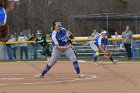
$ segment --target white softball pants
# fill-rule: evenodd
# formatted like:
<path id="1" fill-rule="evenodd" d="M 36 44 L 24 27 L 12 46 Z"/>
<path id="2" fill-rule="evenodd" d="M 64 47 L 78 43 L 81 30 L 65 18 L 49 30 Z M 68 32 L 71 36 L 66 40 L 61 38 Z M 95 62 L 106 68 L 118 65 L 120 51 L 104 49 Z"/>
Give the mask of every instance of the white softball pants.
<path id="1" fill-rule="evenodd" d="M 61 54 L 62 53 L 63 53 L 73 62 L 77 61 L 77 59 L 75 55 L 75 54 L 71 48 L 69 48 L 63 51 L 55 48 L 56 47 L 53 47 L 52 54 L 52 55 L 48 64 L 48 66 L 52 67 L 57 61 Z"/>
<path id="2" fill-rule="evenodd" d="M 99 50 L 99 49 L 97 45 L 92 42 L 94 41 L 89 41 L 90 45 L 90 46 L 94 52 L 100 51 Z"/>

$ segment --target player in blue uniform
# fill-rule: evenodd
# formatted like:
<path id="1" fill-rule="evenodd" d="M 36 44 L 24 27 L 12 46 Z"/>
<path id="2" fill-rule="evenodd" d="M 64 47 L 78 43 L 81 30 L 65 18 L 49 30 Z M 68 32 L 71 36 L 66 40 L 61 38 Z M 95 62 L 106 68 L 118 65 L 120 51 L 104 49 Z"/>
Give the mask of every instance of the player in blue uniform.
<path id="1" fill-rule="evenodd" d="M 89 42 L 90 46 L 93 50 L 94 52 L 94 63 L 97 64 L 98 64 L 97 61 L 97 56 L 95 54 L 97 52 L 99 52 L 99 50 L 104 53 L 105 56 L 108 55 L 107 58 L 108 56 L 113 63 L 117 63 L 118 61 L 119 60 L 114 60 L 113 58 L 109 53 L 106 48 L 108 42 L 107 35 L 106 37 L 107 32 L 106 31 L 102 31 L 100 35 L 96 38 L 95 39 L 95 40 Z"/>
<path id="2" fill-rule="evenodd" d="M 34 77 L 43 77 L 51 68 L 57 61 L 61 54 L 62 53 L 64 53 L 73 63 L 73 65 L 77 73 L 78 77 L 83 77 L 85 76 L 80 73 L 80 68 L 76 57 L 75 54 L 72 49 L 72 45 L 70 40 L 69 39 L 67 35 L 67 32 L 65 28 L 62 28 L 61 23 L 62 22 L 55 22 L 54 25 L 54 29 L 52 33 L 52 44 L 53 46 L 52 55 L 49 62 L 48 63 L 45 67 L 43 71 L 41 71 L 43 72 L 39 74 Z"/>
<path id="3" fill-rule="evenodd" d="M 7 15 L 5 9 L 2 7 L 0 7 L 0 26 L 6 24 Z"/>
<path id="4" fill-rule="evenodd" d="M 11 11 L 14 7 L 14 2 L 13 1 L 15 0 L 0 0 L 0 41 L 5 41 L 3 40 L 7 37 L 9 32 L 8 33 L 9 30 L 7 25 L 6 24 L 7 16 L 7 12 Z"/>
<path id="5" fill-rule="evenodd" d="M 12 9 L 13 11 L 14 6 L 14 2 L 13 1 L 15 0 L 0 0 L 0 28 L 1 26 L 6 24 L 7 16 L 7 12 L 11 11 Z"/>

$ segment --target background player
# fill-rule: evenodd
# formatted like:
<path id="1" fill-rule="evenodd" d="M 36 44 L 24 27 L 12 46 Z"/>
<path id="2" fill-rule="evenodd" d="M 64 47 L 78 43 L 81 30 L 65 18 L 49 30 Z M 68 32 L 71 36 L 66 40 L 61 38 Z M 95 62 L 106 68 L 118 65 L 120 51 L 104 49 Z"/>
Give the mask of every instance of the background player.
<path id="1" fill-rule="evenodd" d="M 35 39 L 35 43 L 36 43 L 40 44 L 43 48 L 41 52 L 42 55 L 46 56 L 47 53 L 47 61 L 49 61 L 51 56 L 51 52 L 49 48 L 49 44 L 46 40 L 46 35 L 42 35 L 41 31 L 37 31 L 37 37 Z"/>
<path id="2" fill-rule="evenodd" d="M 0 0 L 0 41 L 4 41 L 4 39 L 8 36 L 9 30 L 7 25 L 6 24 L 7 16 L 7 12 L 11 11 L 12 9 L 13 11 L 14 6 L 14 2 L 13 1 L 15 0 Z"/>
<path id="3" fill-rule="evenodd" d="M 43 77 L 50 69 L 57 61 L 61 54 L 62 53 L 64 53 L 73 63 L 73 65 L 77 73 L 78 77 L 83 77 L 85 76 L 81 74 L 80 71 L 80 67 L 79 67 L 77 59 L 72 49 L 72 45 L 68 38 L 66 29 L 62 28 L 61 23 L 62 22 L 55 22 L 54 25 L 54 30 L 52 34 L 52 42 L 53 48 L 52 55 L 48 64 L 47 64 L 42 72 L 42 73 L 39 74 L 34 77 Z"/>
<path id="4" fill-rule="evenodd" d="M 109 57 L 110 59 L 113 63 L 117 63 L 118 61 L 119 60 L 114 60 L 112 56 L 111 56 L 106 48 L 108 41 L 107 36 L 107 32 L 106 31 L 102 31 L 100 35 L 100 37 L 99 35 L 96 39 L 95 37 L 95 40 L 89 42 L 90 46 L 93 50 L 94 52 L 94 63 L 97 64 L 98 64 L 97 61 L 97 56 L 95 54 L 97 52 L 99 52 L 99 50 L 104 53 L 105 58 L 106 57 Z"/>
<path id="5" fill-rule="evenodd" d="M 12 9 L 13 11 L 14 6 L 14 2 L 13 1 L 15 0 L 0 0 L 0 28 L 1 26 L 6 24 L 7 16 L 7 12 L 11 11 Z"/>

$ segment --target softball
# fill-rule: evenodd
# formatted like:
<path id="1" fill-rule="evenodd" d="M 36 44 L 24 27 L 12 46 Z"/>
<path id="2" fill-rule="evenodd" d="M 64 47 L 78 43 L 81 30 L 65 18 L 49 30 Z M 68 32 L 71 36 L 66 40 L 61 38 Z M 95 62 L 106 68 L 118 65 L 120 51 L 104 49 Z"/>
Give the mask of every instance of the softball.
<path id="1" fill-rule="evenodd" d="M 101 53 L 97 52 L 96 51 L 95 56 L 99 56 L 100 54 Z"/>

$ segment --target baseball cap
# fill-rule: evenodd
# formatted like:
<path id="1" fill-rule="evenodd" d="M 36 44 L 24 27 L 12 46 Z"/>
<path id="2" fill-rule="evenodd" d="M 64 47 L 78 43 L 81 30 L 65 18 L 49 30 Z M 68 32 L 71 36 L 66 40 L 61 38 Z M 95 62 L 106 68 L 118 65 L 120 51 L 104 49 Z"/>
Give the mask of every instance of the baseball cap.
<path id="1" fill-rule="evenodd" d="M 100 32 L 103 34 L 107 34 L 107 31 L 103 30 L 105 31 Z"/>
<path id="2" fill-rule="evenodd" d="M 62 26 L 61 22 L 55 22 L 55 26 L 62 27 Z"/>
<path id="3" fill-rule="evenodd" d="M 20 32 L 20 35 L 24 35 L 23 32 Z"/>
<path id="4" fill-rule="evenodd" d="M 42 34 L 40 30 L 38 30 L 37 32 L 37 36 L 38 35 Z"/>

